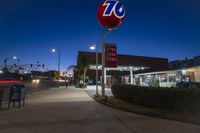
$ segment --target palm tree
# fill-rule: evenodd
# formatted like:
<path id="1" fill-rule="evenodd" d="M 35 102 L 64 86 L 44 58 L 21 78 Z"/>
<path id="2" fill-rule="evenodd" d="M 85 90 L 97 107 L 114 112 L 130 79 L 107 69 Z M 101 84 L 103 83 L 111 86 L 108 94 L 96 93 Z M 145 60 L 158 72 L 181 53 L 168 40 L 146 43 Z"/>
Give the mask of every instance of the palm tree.
<path id="1" fill-rule="evenodd" d="M 86 75 L 89 68 L 90 62 L 89 58 L 83 56 L 79 56 L 78 58 L 77 67 L 78 76 L 79 76 L 82 81 L 83 79 L 83 86 L 85 89 L 86 86 L 86 82 L 85 84 L 86 79 Z"/>

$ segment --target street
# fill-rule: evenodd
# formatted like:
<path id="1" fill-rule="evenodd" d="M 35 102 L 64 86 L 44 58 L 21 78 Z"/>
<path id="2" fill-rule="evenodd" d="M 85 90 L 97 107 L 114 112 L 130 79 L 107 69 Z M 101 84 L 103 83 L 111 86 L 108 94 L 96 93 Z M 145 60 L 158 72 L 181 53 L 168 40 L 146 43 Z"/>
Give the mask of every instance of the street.
<path id="1" fill-rule="evenodd" d="M 109 133 L 163 133 L 200 133 L 200 126 L 198 125 L 189 124 L 180 122 L 161 119 L 154 118 L 130 113 L 119 110 L 105 106 L 95 101 L 85 93 L 85 91 L 77 88 L 71 87 L 65 88 L 64 86 L 59 88 L 52 88 L 47 90 L 43 90 L 36 92 L 28 99 L 25 107 L 20 109 L 16 108 L 11 108 L 10 110 L 0 111 L 0 133 L 17 133 L 15 132 L 24 133 L 68 133 L 66 132 L 73 133 Z"/>

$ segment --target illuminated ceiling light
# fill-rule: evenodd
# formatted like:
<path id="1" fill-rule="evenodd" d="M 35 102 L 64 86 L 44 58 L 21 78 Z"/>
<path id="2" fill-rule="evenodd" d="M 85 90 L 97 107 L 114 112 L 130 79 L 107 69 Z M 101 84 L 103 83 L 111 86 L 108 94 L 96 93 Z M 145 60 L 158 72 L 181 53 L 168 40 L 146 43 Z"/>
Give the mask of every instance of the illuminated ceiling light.
<path id="1" fill-rule="evenodd" d="M 182 70 L 182 74 L 186 74 L 187 71 L 184 69 Z"/>
<path id="2" fill-rule="evenodd" d="M 135 68 L 136 71 L 140 69 L 139 68 Z"/>

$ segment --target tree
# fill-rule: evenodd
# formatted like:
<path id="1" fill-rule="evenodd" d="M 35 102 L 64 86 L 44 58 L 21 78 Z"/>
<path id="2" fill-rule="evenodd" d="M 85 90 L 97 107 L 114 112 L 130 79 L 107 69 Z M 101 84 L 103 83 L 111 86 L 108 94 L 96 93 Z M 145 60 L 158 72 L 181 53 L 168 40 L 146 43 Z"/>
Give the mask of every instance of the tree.
<path id="1" fill-rule="evenodd" d="M 83 86 L 85 89 L 86 86 L 86 82 L 85 84 L 86 79 L 86 75 L 89 68 L 90 63 L 90 59 L 84 56 L 79 56 L 77 62 L 78 60 L 77 64 L 77 68 L 78 76 L 83 82 Z"/>
<path id="2" fill-rule="evenodd" d="M 77 66 L 75 65 L 70 65 L 67 69 L 67 74 L 69 71 L 73 71 L 73 75 L 72 82 L 75 83 L 76 83 L 77 78 L 78 80 L 77 70 Z"/>

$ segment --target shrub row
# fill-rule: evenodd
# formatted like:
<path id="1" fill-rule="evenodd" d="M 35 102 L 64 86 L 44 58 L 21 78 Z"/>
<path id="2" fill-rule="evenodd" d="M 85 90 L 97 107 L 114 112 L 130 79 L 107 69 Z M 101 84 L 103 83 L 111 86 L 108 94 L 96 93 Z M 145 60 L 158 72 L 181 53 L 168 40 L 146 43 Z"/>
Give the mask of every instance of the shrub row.
<path id="1" fill-rule="evenodd" d="M 132 103 L 145 106 L 148 107 L 156 108 L 164 110 L 174 111 L 179 112 L 186 112 L 199 113 L 200 111 L 200 89 L 177 88 L 164 88 L 158 87 L 154 88 L 150 87 L 144 87 L 129 85 L 113 85 L 112 88 L 112 92 L 114 96 L 115 97 L 119 99 L 125 100 Z"/>

